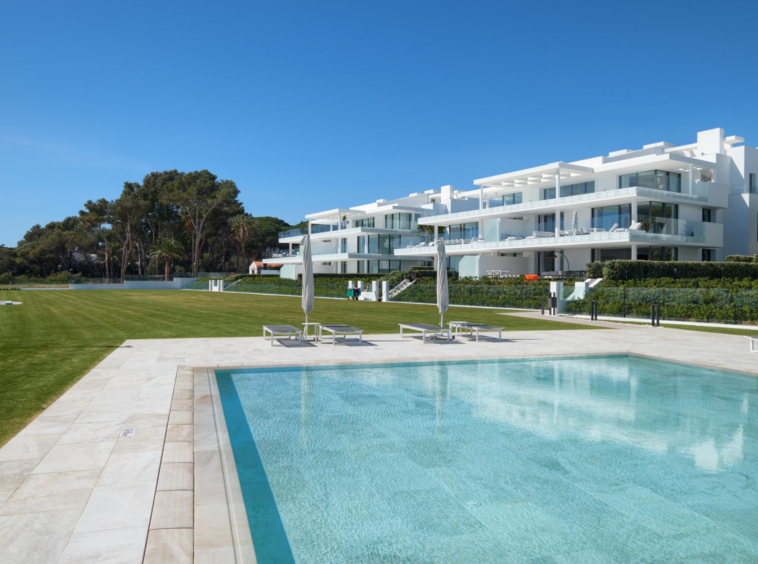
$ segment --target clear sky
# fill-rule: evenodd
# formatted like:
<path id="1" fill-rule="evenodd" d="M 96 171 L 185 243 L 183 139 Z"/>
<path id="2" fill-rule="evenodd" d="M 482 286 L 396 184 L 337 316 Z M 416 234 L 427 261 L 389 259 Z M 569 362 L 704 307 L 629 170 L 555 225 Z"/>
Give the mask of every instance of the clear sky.
<path id="1" fill-rule="evenodd" d="M 719 127 L 758 146 L 758 1 L 504 2 L 423 0 L 268 2 L 2 1 L 0 16 L 0 243 L 13 247 L 29 227 L 76 214 L 86 200 L 117 197 L 125 181 L 139 181 L 150 171 L 207 169 L 238 184 L 246 210 L 254 215 L 274 215 L 296 224 L 306 213 L 394 198 L 448 184 L 468 190 L 476 178 L 561 160 L 577 160 L 658 141 L 694 143 L 696 131 Z"/>

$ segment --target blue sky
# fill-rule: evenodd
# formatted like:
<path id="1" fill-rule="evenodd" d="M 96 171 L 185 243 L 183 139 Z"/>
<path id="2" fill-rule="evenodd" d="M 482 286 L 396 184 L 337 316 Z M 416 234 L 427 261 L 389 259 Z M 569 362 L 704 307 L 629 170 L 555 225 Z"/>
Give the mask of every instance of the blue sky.
<path id="1" fill-rule="evenodd" d="M 0 244 L 14 246 L 30 226 L 74 215 L 88 199 L 117 197 L 125 181 L 139 181 L 150 171 L 207 169 L 238 184 L 246 210 L 255 215 L 274 215 L 296 224 L 306 213 L 388 199 L 449 184 L 468 190 L 473 179 L 559 160 L 574 160 L 663 140 L 678 143 L 694 142 L 696 131 L 718 127 L 758 145 L 756 2 L 539 2 L 427 1 L 322 2 L 71 2 L 5 2 L 0 5 L 0 70 Z"/>

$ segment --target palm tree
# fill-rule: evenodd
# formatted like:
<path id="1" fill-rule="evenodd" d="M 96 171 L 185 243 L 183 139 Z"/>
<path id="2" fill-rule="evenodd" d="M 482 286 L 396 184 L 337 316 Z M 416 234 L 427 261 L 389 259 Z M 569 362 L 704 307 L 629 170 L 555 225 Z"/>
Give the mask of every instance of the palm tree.
<path id="1" fill-rule="evenodd" d="M 118 242 L 114 241 L 110 241 L 106 239 L 101 251 L 100 250 L 105 266 L 105 277 L 109 279 L 114 277 L 115 271 L 114 262 L 118 262 L 118 255 L 120 248 Z"/>
<path id="2" fill-rule="evenodd" d="M 173 239 L 164 239 L 163 241 L 154 246 L 150 254 L 150 258 L 163 259 L 165 262 L 165 280 L 169 282 L 169 264 L 172 259 L 181 259 L 184 255 L 184 249 L 181 243 Z"/>
<path id="3" fill-rule="evenodd" d="M 255 226 L 255 222 L 253 218 L 250 214 L 241 214 L 231 218 L 232 233 L 234 237 L 234 242 L 239 252 L 237 258 L 237 272 L 240 273 L 240 262 L 239 264 L 240 255 L 245 256 L 246 245 L 252 237 Z"/>

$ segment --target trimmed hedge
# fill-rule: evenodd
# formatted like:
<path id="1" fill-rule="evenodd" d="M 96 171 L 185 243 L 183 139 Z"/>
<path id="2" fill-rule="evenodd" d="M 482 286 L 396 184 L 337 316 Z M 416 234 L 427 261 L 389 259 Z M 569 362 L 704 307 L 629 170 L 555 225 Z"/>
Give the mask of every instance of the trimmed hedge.
<path id="1" fill-rule="evenodd" d="M 521 286 L 505 286 L 462 284 L 451 284 L 449 288 L 449 301 L 451 305 L 465 305 L 533 309 L 541 308 L 542 298 L 549 297 L 549 286 L 543 285 Z M 417 282 L 395 297 L 392 301 L 403 302 L 436 303 L 436 284 L 424 284 Z"/>
<path id="2" fill-rule="evenodd" d="M 716 279 L 704 278 L 678 279 L 666 278 L 656 278 L 652 279 L 648 279 L 621 281 L 608 281 L 604 280 L 598 287 L 616 287 L 639 288 L 671 288 L 676 289 L 689 288 L 710 289 L 714 288 L 735 290 L 740 289 L 758 289 L 758 279 L 752 278 L 735 279 L 729 278 Z"/>
<path id="3" fill-rule="evenodd" d="M 596 274 L 597 269 L 596 264 L 602 264 L 602 278 L 606 280 L 619 281 L 628 279 L 632 280 L 662 278 L 682 279 L 699 278 L 719 279 L 724 278 L 738 279 L 751 278 L 758 278 L 758 264 L 735 262 L 692 262 L 615 260 L 601 263 L 591 263 L 588 267 L 588 278 L 600 278 Z"/>
<path id="4" fill-rule="evenodd" d="M 728 255 L 726 258 L 726 262 L 749 263 L 758 263 L 758 255 L 749 256 L 737 255 Z"/>
<path id="5" fill-rule="evenodd" d="M 661 318 L 675 320 L 717 322 L 740 324 L 758 324 L 758 289 L 687 288 L 654 288 L 604 287 L 600 286 L 593 290 L 586 299 L 567 303 L 567 313 L 580 314 L 588 314 L 591 300 L 598 301 L 598 312 L 601 315 L 650 319 L 652 304 L 661 304 Z"/>

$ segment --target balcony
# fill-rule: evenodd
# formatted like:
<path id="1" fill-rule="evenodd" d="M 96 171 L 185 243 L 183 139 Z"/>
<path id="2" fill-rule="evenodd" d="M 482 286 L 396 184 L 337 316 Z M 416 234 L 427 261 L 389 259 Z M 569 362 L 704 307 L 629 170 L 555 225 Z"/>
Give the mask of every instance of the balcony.
<path id="1" fill-rule="evenodd" d="M 501 233 L 496 241 L 485 240 L 477 237 L 470 239 L 452 239 L 445 237 L 447 254 L 463 255 L 497 251 L 516 252 L 521 250 L 562 248 L 567 246 L 586 247 L 609 245 L 627 242 L 631 244 L 700 246 L 705 247 L 723 247 L 723 225 L 705 222 L 640 216 L 639 221 L 628 228 L 620 228 L 616 225 L 605 225 L 600 228 L 599 223 L 579 222 L 570 229 L 555 229 L 554 224 L 538 224 L 526 222 L 519 226 L 510 228 L 508 233 Z M 408 245 L 395 251 L 395 255 L 416 256 L 430 256 L 436 253 L 434 242 L 422 241 L 414 245 Z M 568 220 L 563 226 L 569 226 Z"/>
<path id="2" fill-rule="evenodd" d="M 695 195 L 673 192 L 642 186 L 610 190 L 546 200 L 539 200 L 509 205 L 498 205 L 494 207 L 426 217 L 419 220 L 420 225 L 444 225 L 481 219 L 504 216 L 511 213 L 539 212 L 545 210 L 568 208 L 583 204 L 601 203 L 605 205 L 610 204 L 615 199 L 626 203 L 634 198 L 639 198 L 676 203 L 692 203 L 724 208 L 728 206 L 728 189 L 725 185 L 703 182 L 695 182 Z"/>

